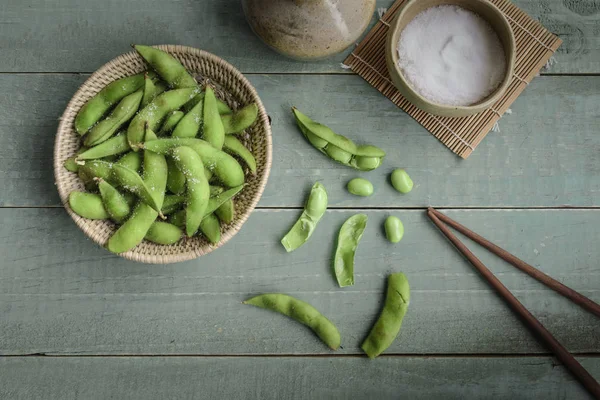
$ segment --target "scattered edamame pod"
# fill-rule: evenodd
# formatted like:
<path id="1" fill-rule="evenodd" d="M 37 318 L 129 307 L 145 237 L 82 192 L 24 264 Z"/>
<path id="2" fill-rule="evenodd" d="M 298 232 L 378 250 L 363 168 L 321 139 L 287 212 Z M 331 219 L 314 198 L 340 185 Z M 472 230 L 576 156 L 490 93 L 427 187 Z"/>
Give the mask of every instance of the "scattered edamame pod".
<path id="1" fill-rule="evenodd" d="M 225 132 L 217 106 L 217 101 L 213 89 L 208 85 L 205 90 L 205 95 L 203 103 L 203 107 L 199 106 L 203 109 L 203 119 L 204 125 L 202 138 L 212 145 L 215 149 L 222 150 L 225 138 Z"/>
<path id="2" fill-rule="evenodd" d="M 235 206 L 233 200 L 230 199 L 224 203 L 218 208 L 216 209 L 215 214 L 219 219 L 221 221 L 225 224 L 228 224 L 234 221 L 235 215 Z"/>
<path id="3" fill-rule="evenodd" d="M 385 304 L 377 321 L 361 347 L 369 358 L 375 358 L 390 346 L 398 334 L 400 330 L 402 322 L 408 308 L 410 299 L 410 289 L 408 281 L 406 277 L 403 273 L 397 273 L 389 275 Z"/>
<path id="4" fill-rule="evenodd" d="M 382 161 L 385 156 L 385 152 L 376 146 L 368 145 L 357 145 L 351 140 L 334 132 L 328 127 L 312 120 L 294 107 L 293 110 L 298 126 L 304 135 L 315 148 L 335 161 L 362 171 L 369 171 L 375 169 L 381 165 Z"/>
<path id="5" fill-rule="evenodd" d="M 183 205 L 185 201 L 185 196 L 181 195 L 165 195 L 165 196 L 161 210 L 163 215 L 168 215 L 173 213 L 179 209 Z"/>
<path id="6" fill-rule="evenodd" d="M 198 89 L 196 88 L 185 88 L 167 91 L 159 95 L 155 98 L 145 107 L 139 111 L 131 121 L 127 130 L 127 137 L 130 145 L 133 150 L 137 151 L 144 138 L 146 124 L 152 130 L 156 130 L 167 114 L 178 109 L 195 95 Z"/>
<path id="7" fill-rule="evenodd" d="M 144 151 L 144 174 L 143 178 L 153 197 L 160 210 L 163 204 L 167 182 L 168 168 L 166 160 L 164 155 L 159 154 L 149 151 Z M 145 141 L 157 140 L 156 134 L 146 125 Z"/>
<path id="8" fill-rule="evenodd" d="M 85 134 L 95 123 L 99 121 L 106 112 L 115 104 L 125 97 L 137 91 L 143 87 L 144 81 L 144 73 L 122 78 L 110 83 L 84 105 L 77 114 L 74 124 L 76 131 L 81 135 Z"/>
<path id="9" fill-rule="evenodd" d="M 130 150 L 126 134 L 119 134 L 83 152 L 76 157 L 76 162 L 86 160 L 98 159 L 110 156 L 124 153 Z"/>
<path id="10" fill-rule="evenodd" d="M 389 216 L 385 221 L 384 226 L 387 239 L 392 243 L 398 243 L 402 238 L 404 234 L 404 229 L 403 225 L 401 221 L 398 217 L 393 216 Z"/>
<path id="11" fill-rule="evenodd" d="M 346 220 L 339 231 L 337 247 L 334 258 L 334 272 L 338 283 L 340 287 L 350 286 L 354 285 L 354 261 L 355 253 L 367 223 L 368 217 L 364 214 L 356 214 Z"/>
<path id="12" fill-rule="evenodd" d="M 157 244 L 166 245 L 171 245 L 176 243 L 180 240 L 183 235 L 183 231 L 178 227 L 172 224 L 166 222 L 156 221 L 150 227 L 145 235 L 145 239 Z"/>
<path id="13" fill-rule="evenodd" d="M 84 135 L 84 145 L 89 147 L 97 145 L 112 137 L 118 130 L 122 126 L 132 118 L 138 110 L 143 94 L 143 90 L 139 90 L 122 99 L 106 118 L 102 120 L 97 124 L 92 127 L 88 134 Z"/>
<path id="14" fill-rule="evenodd" d="M 289 317 L 304 325 L 308 326 L 323 342 L 333 350 L 337 350 L 341 342 L 340 334 L 336 326 L 311 305 L 305 302 L 288 295 L 275 293 L 269 293 L 256 296 L 244 301 L 243 304 L 248 304 L 274 311 Z"/>
<path id="15" fill-rule="evenodd" d="M 215 244 L 219 243 L 221 239 L 221 235 L 219 219 L 212 213 L 205 216 L 202 220 L 200 224 L 200 230 L 204 236 L 208 239 L 210 243 Z"/>
<path id="16" fill-rule="evenodd" d="M 250 151 L 234 136 L 229 135 L 224 138 L 224 144 L 223 148 L 226 152 L 239 157 L 246 163 L 252 173 L 255 174 L 257 169 L 256 161 L 254 157 Z"/>
<path id="17" fill-rule="evenodd" d="M 127 218 L 131 211 L 131 209 L 126 198 L 115 188 L 103 179 L 98 178 L 98 187 L 104 208 L 109 215 L 111 219 L 117 223 L 122 223 Z"/>
<path id="18" fill-rule="evenodd" d="M 281 242 L 287 252 L 291 252 L 306 243 L 314 231 L 319 221 L 326 212 L 328 201 L 328 197 L 324 186 L 317 181 L 312 188 L 302 214 L 290 230 L 283 238 Z"/>
<path id="19" fill-rule="evenodd" d="M 172 133 L 172 137 L 183 138 L 194 138 L 197 134 L 201 127 L 203 122 L 203 105 L 204 103 L 202 99 L 191 109 L 185 114 L 177 124 Z"/>
<path id="20" fill-rule="evenodd" d="M 192 237 L 196 232 L 205 214 L 210 196 L 210 191 L 209 184 L 204 173 L 204 166 L 201 158 L 194 150 L 189 147 L 181 146 L 172 150 L 171 155 L 176 165 L 186 178 L 187 194 L 186 209 L 186 233 L 188 237 Z"/>
<path id="21" fill-rule="evenodd" d="M 175 88 L 192 88 L 197 86 L 196 80 L 191 76 L 183 65 L 175 58 L 169 54 L 163 51 L 153 47 L 140 45 L 135 45 L 134 48 L 158 74 L 161 78 L 171 86 Z"/>
<path id="22" fill-rule="evenodd" d="M 105 219 L 109 218 L 109 214 L 106 211 L 102 203 L 102 199 L 99 195 L 90 193 L 74 191 L 69 194 L 69 204 L 71 209 L 77 214 L 82 217 L 94 220 L 101 219 Z"/>
<path id="23" fill-rule="evenodd" d="M 166 118 L 159 132 L 160 135 L 171 133 L 178 123 L 183 117 L 186 114 L 183 112 L 178 110 L 170 113 Z"/>
<path id="24" fill-rule="evenodd" d="M 391 182 L 393 187 L 398 191 L 404 194 L 408 193 L 412 190 L 413 186 L 413 182 L 410 177 L 404 169 L 395 169 L 391 175 Z"/>
<path id="25" fill-rule="evenodd" d="M 224 128 L 225 134 L 230 134 L 239 133 L 243 131 L 252 125 L 256 121 L 258 114 L 258 107 L 254 102 L 242 108 L 235 112 L 229 114 L 221 115 L 221 120 Z"/>
<path id="26" fill-rule="evenodd" d="M 373 194 L 374 190 L 373 186 L 371 182 L 363 178 L 354 178 L 348 182 L 347 186 L 347 190 L 352 194 L 359 196 L 367 197 Z"/>

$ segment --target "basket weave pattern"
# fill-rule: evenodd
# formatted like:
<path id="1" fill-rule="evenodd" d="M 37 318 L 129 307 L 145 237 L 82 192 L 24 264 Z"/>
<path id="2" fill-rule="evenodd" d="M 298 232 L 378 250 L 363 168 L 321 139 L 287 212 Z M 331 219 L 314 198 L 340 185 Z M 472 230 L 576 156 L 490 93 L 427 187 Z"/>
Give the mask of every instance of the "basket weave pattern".
<path id="1" fill-rule="evenodd" d="M 240 72 L 227 62 L 209 53 L 189 47 L 174 45 L 161 45 L 156 47 L 169 53 L 179 60 L 191 73 L 195 74 L 199 83 L 210 83 L 219 98 L 223 100 L 234 110 L 242 106 L 255 102 L 260 110 L 257 121 L 239 137 L 254 155 L 257 162 L 257 172 L 255 176 L 246 171 L 246 186 L 234 199 L 236 211 L 235 219 L 232 223 L 221 227 L 222 232 L 221 241 L 213 246 L 202 237 L 186 238 L 174 245 L 164 246 L 145 241 L 132 250 L 120 255 L 125 258 L 144 263 L 173 263 L 192 259 L 206 254 L 224 244 L 238 232 L 257 204 L 264 190 L 271 166 L 272 152 L 271 132 L 267 114 L 254 88 Z M 142 58 L 135 52 L 129 52 L 110 61 L 93 74 L 79 89 L 68 104 L 59 124 L 54 151 L 54 170 L 56 183 L 62 203 L 69 214 L 86 235 L 103 247 L 117 227 L 113 222 L 106 220 L 91 220 L 80 217 L 71 210 L 68 203 L 69 194 L 73 191 L 85 191 L 83 184 L 76 174 L 68 171 L 62 166 L 65 160 L 74 155 L 81 145 L 79 136 L 73 128 L 73 123 L 78 111 L 92 97 L 108 84 L 114 80 L 142 72 L 148 68 Z"/>

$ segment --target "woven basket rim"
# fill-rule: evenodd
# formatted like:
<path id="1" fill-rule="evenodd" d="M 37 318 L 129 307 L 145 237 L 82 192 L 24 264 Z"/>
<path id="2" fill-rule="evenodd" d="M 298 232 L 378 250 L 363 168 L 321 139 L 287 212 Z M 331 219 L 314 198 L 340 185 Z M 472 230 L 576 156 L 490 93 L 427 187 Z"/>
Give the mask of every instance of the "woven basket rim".
<path id="1" fill-rule="evenodd" d="M 272 163 L 272 134 L 268 115 L 260 98 L 254 87 L 238 69 L 223 59 L 209 52 L 188 46 L 163 44 L 152 46 L 171 53 L 183 53 L 214 64 L 220 69 L 230 74 L 249 92 L 252 99 L 257 105 L 259 110 L 258 122 L 261 126 L 266 144 L 266 155 L 262 172 L 258 177 L 258 189 L 253 196 L 247 209 L 222 235 L 221 241 L 216 245 L 209 245 L 199 248 L 172 254 L 141 254 L 132 250 L 118 255 L 124 258 L 134 261 L 153 264 L 166 264 L 191 260 L 207 254 L 228 242 L 241 228 L 255 208 L 263 193 L 267 183 Z M 74 213 L 68 204 L 69 191 L 65 182 L 60 181 L 64 169 L 59 156 L 62 135 L 76 135 L 72 125 L 68 123 L 65 117 L 69 112 L 78 112 L 80 107 L 75 105 L 80 97 L 89 89 L 93 82 L 107 74 L 111 69 L 119 68 L 133 57 L 140 57 L 134 50 L 120 55 L 106 63 L 92 74 L 78 89 L 68 103 L 60 119 L 55 139 L 53 157 L 54 177 L 62 205 L 81 230 L 98 245 L 104 248 L 104 243 L 91 233 L 96 231 L 83 223 L 87 220 Z"/>

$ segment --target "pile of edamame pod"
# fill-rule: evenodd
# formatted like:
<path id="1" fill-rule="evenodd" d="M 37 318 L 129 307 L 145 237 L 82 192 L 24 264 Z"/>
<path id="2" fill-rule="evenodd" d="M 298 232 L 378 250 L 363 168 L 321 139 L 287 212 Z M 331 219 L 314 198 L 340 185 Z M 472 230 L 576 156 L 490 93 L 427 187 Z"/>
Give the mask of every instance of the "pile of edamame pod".
<path id="1" fill-rule="evenodd" d="M 297 124 L 306 138 L 315 148 L 335 161 L 358 170 L 367 171 L 374 170 L 382 164 L 385 152 L 377 147 L 370 145 L 357 145 L 351 140 L 334 132 L 326 126 L 312 120 L 293 107 Z M 375 358 L 390 346 L 398 334 L 410 300 L 410 288 L 406 277 L 402 272 L 389 275 L 385 304 L 376 322 L 361 347 L 370 358 Z M 335 351 L 341 345 L 341 336 L 336 326 L 310 304 L 285 294 L 275 293 L 268 293 L 251 298 L 244 303 L 278 312 L 294 319 L 312 329 L 322 341 Z M 354 285 L 354 261 L 355 253 L 367 223 L 367 214 L 357 214 L 347 219 L 340 229 L 333 261 L 333 272 L 340 287 Z M 328 197 L 325 187 L 319 181 L 313 185 L 302 214 L 281 241 L 287 252 L 296 250 L 309 240 L 327 209 Z M 404 169 L 397 169 L 392 172 L 390 179 L 392 186 L 402 194 L 412 191 L 413 182 Z M 400 219 L 389 215 L 384 224 L 386 235 L 390 242 L 397 243 L 403 238 L 404 228 Z M 374 191 L 373 184 L 364 178 L 355 178 L 348 183 L 347 188 L 350 193 L 359 196 L 371 196 Z"/>
<path id="2" fill-rule="evenodd" d="M 235 215 L 234 196 L 244 188 L 245 172 L 238 160 L 242 160 L 253 175 L 257 168 L 255 158 L 235 135 L 250 127 L 258 116 L 257 104 L 250 104 L 234 112 L 223 102 L 217 98 L 213 89 L 208 85 L 203 89 L 179 61 L 167 53 L 152 47 L 138 45 L 134 47 L 152 69 L 147 72 L 119 79 L 109 84 L 83 106 L 75 118 L 74 126 L 82 141 L 82 146 L 78 153 L 65 162 L 65 169 L 78 173 L 88 192 L 70 192 L 69 203 L 72 210 L 82 217 L 92 219 L 110 219 L 120 226 L 107 242 L 107 249 L 115 253 L 127 252 L 146 240 L 163 245 L 172 245 L 185 236 L 192 237 L 200 232 L 212 243 L 220 242 L 221 224 L 232 223 Z"/>

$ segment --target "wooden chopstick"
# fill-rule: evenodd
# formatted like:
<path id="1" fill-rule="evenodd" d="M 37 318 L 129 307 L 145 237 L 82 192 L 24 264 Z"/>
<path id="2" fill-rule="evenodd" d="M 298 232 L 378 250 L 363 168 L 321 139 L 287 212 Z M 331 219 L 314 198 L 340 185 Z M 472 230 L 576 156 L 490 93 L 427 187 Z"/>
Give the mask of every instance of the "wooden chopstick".
<path id="1" fill-rule="evenodd" d="M 447 216 L 432 208 L 427 211 L 433 213 L 442 221 L 480 245 L 534 278 L 572 301 L 593 314 L 600 317 L 600 305 L 576 291 L 549 276 L 510 253 L 491 242 Z"/>
<path id="2" fill-rule="evenodd" d="M 560 362 L 564 364 L 574 376 L 595 398 L 600 398 L 600 385 L 574 357 L 569 352 L 518 300 L 493 274 L 450 230 L 447 226 L 442 223 L 433 208 L 429 208 L 428 212 L 428 216 L 441 231 L 468 260 L 500 295 L 507 303 L 512 310 L 520 316 L 525 324 L 532 332 L 536 336 L 552 351 Z"/>

